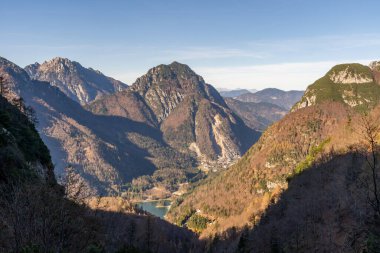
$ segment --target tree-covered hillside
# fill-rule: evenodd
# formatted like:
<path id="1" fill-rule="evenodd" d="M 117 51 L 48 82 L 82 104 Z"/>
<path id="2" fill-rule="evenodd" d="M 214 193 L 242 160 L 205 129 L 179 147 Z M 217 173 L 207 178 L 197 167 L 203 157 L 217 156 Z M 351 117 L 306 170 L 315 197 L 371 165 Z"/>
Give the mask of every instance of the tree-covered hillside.
<path id="1" fill-rule="evenodd" d="M 335 66 L 322 77 L 309 86 L 300 101 L 291 109 L 294 110 L 328 101 L 334 101 L 344 103 L 358 111 L 367 111 L 377 105 L 380 100 L 380 83 L 376 77 L 378 74 L 378 70 L 356 63 L 351 64 L 343 64 Z"/>
<path id="2" fill-rule="evenodd" d="M 194 234 L 187 230 L 179 228 L 128 205 L 123 205 L 116 211 L 109 211 L 98 209 L 99 205 L 93 205 L 94 210 L 86 207 L 84 200 L 80 196 L 81 187 L 73 187 L 77 181 L 70 177 L 65 178 L 63 187 L 57 184 L 53 173 L 53 167 L 48 150 L 40 138 L 33 124 L 27 116 L 0 95 L 0 252 L 126 252 L 202 252 L 202 247 Z"/>

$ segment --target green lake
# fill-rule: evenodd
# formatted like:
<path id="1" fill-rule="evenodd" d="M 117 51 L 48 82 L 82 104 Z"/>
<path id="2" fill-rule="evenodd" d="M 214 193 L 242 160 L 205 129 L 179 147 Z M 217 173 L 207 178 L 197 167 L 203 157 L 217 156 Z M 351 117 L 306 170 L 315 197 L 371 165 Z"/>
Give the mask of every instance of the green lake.
<path id="1" fill-rule="evenodd" d="M 167 200 L 163 201 L 161 200 L 162 201 L 157 201 L 141 202 L 137 203 L 138 207 L 154 215 L 163 219 L 164 219 L 164 217 L 168 211 L 171 203 L 171 201 Z"/>

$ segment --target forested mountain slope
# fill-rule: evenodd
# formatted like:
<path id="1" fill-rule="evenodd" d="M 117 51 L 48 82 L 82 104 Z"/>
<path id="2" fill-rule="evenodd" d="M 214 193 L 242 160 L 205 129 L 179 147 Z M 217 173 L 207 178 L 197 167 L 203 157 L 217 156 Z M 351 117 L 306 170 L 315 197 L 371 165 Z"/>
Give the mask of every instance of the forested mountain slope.
<path id="1" fill-rule="evenodd" d="M 379 79 L 380 71 L 378 62 L 372 62 L 369 67 L 361 64 L 354 63 L 348 64 L 343 64 L 335 66 L 322 77 L 309 86 L 301 100 L 291 109 L 294 110 L 324 102 L 325 101 L 335 101 L 344 103 L 358 111 L 367 111 L 375 106 L 379 103 L 380 95 L 380 83 Z"/>
<path id="2" fill-rule="evenodd" d="M 234 165 L 225 172 L 215 178 L 207 180 L 201 185 L 195 188 L 193 192 L 178 201 L 179 205 L 174 205 L 169 213 L 170 219 L 178 224 L 185 224 L 192 215 L 200 215 L 214 222 L 203 231 L 205 235 L 218 231 L 222 231 L 233 226 L 242 226 L 259 218 L 267 206 L 281 191 L 287 187 L 287 179 L 307 167 L 309 160 L 313 161 L 322 151 L 328 151 L 332 146 L 336 149 L 343 148 L 355 142 L 355 132 L 352 127 L 353 115 L 350 109 L 338 103 L 329 103 L 318 106 L 310 107 L 285 116 L 284 118 L 267 129 L 257 143 Z M 344 138 L 348 135 L 352 138 Z"/>
<path id="3" fill-rule="evenodd" d="M 203 252 L 202 246 L 192 232 L 174 226 L 164 221 L 136 210 L 137 214 L 127 210 L 121 209 L 117 212 L 111 212 L 99 210 L 91 210 L 86 207 L 76 198 L 77 194 L 67 194 L 66 187 L 59 186 L 56 182 L 53 172 L 53 167 L 48 150 L 39 137 L 37 132 L 29 118 L 19 111 L 17 107 L 10 104 L 0 95 L 0 219 L 0 252 L 138 252 Z"/>
<path id="4" fill-rule="evenodd" d="M 214 245 L 218 252 L 230 252 L 238 249 L 243 252 L 308 252 L 312 250 L 330 252 L 338 251 L 347 252 L 356 252 L 378 244 L 379 234 L 374 225 L 378 220 L 372 204 L 375 197 L 373 175 L 377 178 L 379 172 L 371 173 L 372 158 L 377 156 L 379 135 L 379 107 L 376 103 L 380 97 L 372 92 L 367 99 L 362 92 L 361 99 L 374 107 L 366 109 L 366 116 L 343 100 L 334 100 L 329 93 L 320 95 L 326 95 L 327 99 L 288 114 L 284 118 L 267 129 L 256 144 L 234 165 L 217 177 L 206 180 L 182 198 L 178 198 L 169 213 L 168 218 L 179 225 L 184 225 L 200 233 L 202 237 L 215 236 Z M 342 83 L 352 83 L 351 76 L 347 75 L 348 80 L 341 79 Z M 374 145 L 370 145 L 369 131 L 371 132 Z M 375 82 L 368 85 L 376 91 Z M 343 86 L 350 90 L 352 86 Z M 373 149 L 375 156 L 370 156 Z M 350 205 L 355 202 L 355 209 Z M 357 78 L 359 84 L 363 79 Z M 306 90 L 305 97 L 309 94 Z"/>

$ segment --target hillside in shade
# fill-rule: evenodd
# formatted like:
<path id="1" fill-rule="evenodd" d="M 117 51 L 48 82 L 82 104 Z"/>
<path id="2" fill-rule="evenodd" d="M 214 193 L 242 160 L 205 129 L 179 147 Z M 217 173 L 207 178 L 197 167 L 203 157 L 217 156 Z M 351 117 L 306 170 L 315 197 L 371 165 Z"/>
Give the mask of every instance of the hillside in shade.
<path id="1" fill-rule="evenodd" d="M 271 201 L 283 190 L 287 188 L 287 178 L 295 173 L 297 166 L 301 166 L 303 161 L 309 156 L 317 156 L 321 150 L 327 150 L 331 147 L 338 148 L 353 143 L 355 139 L 353 134 L 354 130 L 349 125 L 348 118 L 351 112 L 341 104 L 326 104 L 316 107 L 312 107 L 286 115 L 283 119 L 269 127 L 263 134 L 260 139 L 238 162 L 223 173 L 216 177 L 206 180 L 189 194 L 172 207 L 169 213 L 169 219 L 178 224 L 185 224 L 192 215 L 200 215 L 214 222 L 202 232 L 206 235 L 225 230 L 233 226 L 241 227 L 255 219 L 259 219 Z M 350 139 L 344 138 L 351 135 Z"/>
<path id="2" fill-rule="evenodd" d="M 38 129 L 51 152 L 57 175 L 62 175 L 65 167 L 73 167 L 87 183 L 93 191 L 100 193 L 122 192 L 129 189 L 127 184 L 139 176 L 151 175 L 160 170 L 162 180 L 175 174 L 182 178 L 195 175 L 197 166 L 207 170 L 216 163 L 220 166 L 225 166 L 241 156 L 257 139 L 259 134 L 245 125 L 243 121 L 230 110 L 214 88 L 207 84 L 188 67 L 174 62 L 170 67 L 163 65 L 153 69 L 146 75 L 138 79 L 135 84 L 126 90 L 102 97 L 84 108 L 78 103 L 69 97 L 58 87 L 50 83 L 31 79 L 22 68 L 2 58 L 0 68 L 0 74 L 4 77 L 14 96 L 22 95 L 27 105 L 34 107 L 39 120 Z M 168 192 L 166 185 L 161 191 Z M 170 187 L 170 191 L 176 191 L 175 187 Z"/>
<path id="3" fill-rule="evenodd" d="M 193 166 L 194 161 L 189 155 L 180 153 L 166 144 L 158 130 L 148 125 L 120 117 L 95 115 L 85 110 L 76 102 L 67 97 L 60 89 L 47 83 L 30 79 L 25 71 L 16 65 L 2 58 L 1 61 L 0 74 L 5 77 L 8 84 L 14 93 L 22 96 L 27 104 L 32 106 L 35 110 L 39 121 L 38 128 L 44 141 L 51 151 L 57 175 L 62 175 L 64 168 L 70 166 L 74 167 L 77 171 L 93 189 L 102 193 L 119 191 L 120 185 L 130 181 L 134 178 L 142 175 L 151 174 L 158 168 L 170 168 L 185 169 Z"/>
<path id="4" fill-rule="evenodd" d="M 70 185 L 76 181 L 66 181 L 65 186 L 57 185 L 53 172 L 53 166 L 48 149 L 43 143 L 29 117 L 17 107 L 12 105 L 0 95 L 0 213 L 0 252 L 135 252 L 203 252 L 202 245 L 190 231 L 175 226 L 135 208 L 127 201 L 114 212 L 101 209 L 91 210 L 78 197 L 77 192 L 81 193 L 79 188 L 75 192 L 71 187 L 69 192 L 66 186 Z"/>

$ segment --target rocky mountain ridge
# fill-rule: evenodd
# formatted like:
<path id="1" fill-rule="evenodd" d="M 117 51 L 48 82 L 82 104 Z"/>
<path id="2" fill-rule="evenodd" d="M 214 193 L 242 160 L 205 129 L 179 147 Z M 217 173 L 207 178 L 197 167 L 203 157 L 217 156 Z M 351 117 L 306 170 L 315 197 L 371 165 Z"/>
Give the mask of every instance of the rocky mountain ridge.
<path id="1" fill-rule="evenodd" d="M 257 139 L 258 133 L 247 127 L 240 118 L 233 114 L 213 87 L 207 84 L 188 67 L 178 63 L 173 63 L 171 68 L 164 65 L 158 66 L 136 81 L 136 85 L 112 95 L 107 95 L 88 105 L 87 110 L 64 94 L 61 89 L 47 82 L 30 79 L 25 70 L 1 57 L 0 73 L 17 96 L 22 96 L 27 104 L 35 108 L 39 121 L 38 128 L 44 141 L 51 151 L 58 175 L 62 174 L 65 167 L 70 166 L 75 169 L 94 191 L 102 194 L 127 190 L 122 188 L 134 178 L 145 175 L 151 175 L 158 169 L 169 169 L 170 173 L 174 170 L 192 170 L 200 165 L 202 169 L 209 170 L 211 166 L 224 166 L 240 156 Z"/>
<path id="2" fill-rule="evenodd" d="M 116 191 L 120 191 L 120 187 L 134 178 L 142 175 L 151 174 L 158 168 L 173 167 L 179 169 L 184 169 L 193 166 L 194 162 L 188 155 L 180 153 L 166 144 L 162 137 L 160 132 L 151 126 L 120 117 L 95 115 L 84 109 L 81 105 L 67 97 L 60 89 L 45 82 L 30 79 L 23 69 L 1 57 L 0 75 L 6 77 L 6 82 L 17 96 L 22 96 L 26 104 L 33 107 L 39 120 L 38 129 L 44 141 L 51 151 L 57 175 L 62 175 L 65 167 L 72 166 L 93 189 L 103 194 Z"/>
<path id="3" fill-rule="evenodd" d="M 301 98 L 304 92 L 302 91 L 284 91 L 279 89 L 273 88 L 268 88 L 252 93 L 243 94 L 241 95 L 236 97 L 235 99 L 245 102 L 256 102 L 254 103 L 264 102 L 274 104 L 284 108 L 288 110 Z"/>
<path id="4" fill-rule="evenodd" d="M 77 62 L 68 60 L 67 58 L 56 57 L 48 61 L 43 62 L 42 64 L 36 63 L 24 67 L 26 71 L 33 80 L 46 81 L 57 87 L 70 98 L 82 104 L 88 103 L 106 94 L 110 94 L 128 88 L 126 84 L 106 76 L 99 71 L 91 68 L 86 68 Z"/>
<path id="5" fill-rule="evenodd" d="M 160 65 L 151 69 L 126 90 L 100 99 L 90 104 L 87 108 L 96 114 L 121 116 L 158 127 L 163 134 L 164 139 L 174 148 L 183 152 L 191 152 L 201 160 L 215 160 L 219 159 L 229 161 L 238 158 L 254 142 L 258 135 L 244 124 L 242 120 L 230 110 L 219 93 L 186 65 L 174 62 L 169 65 Z"/>

